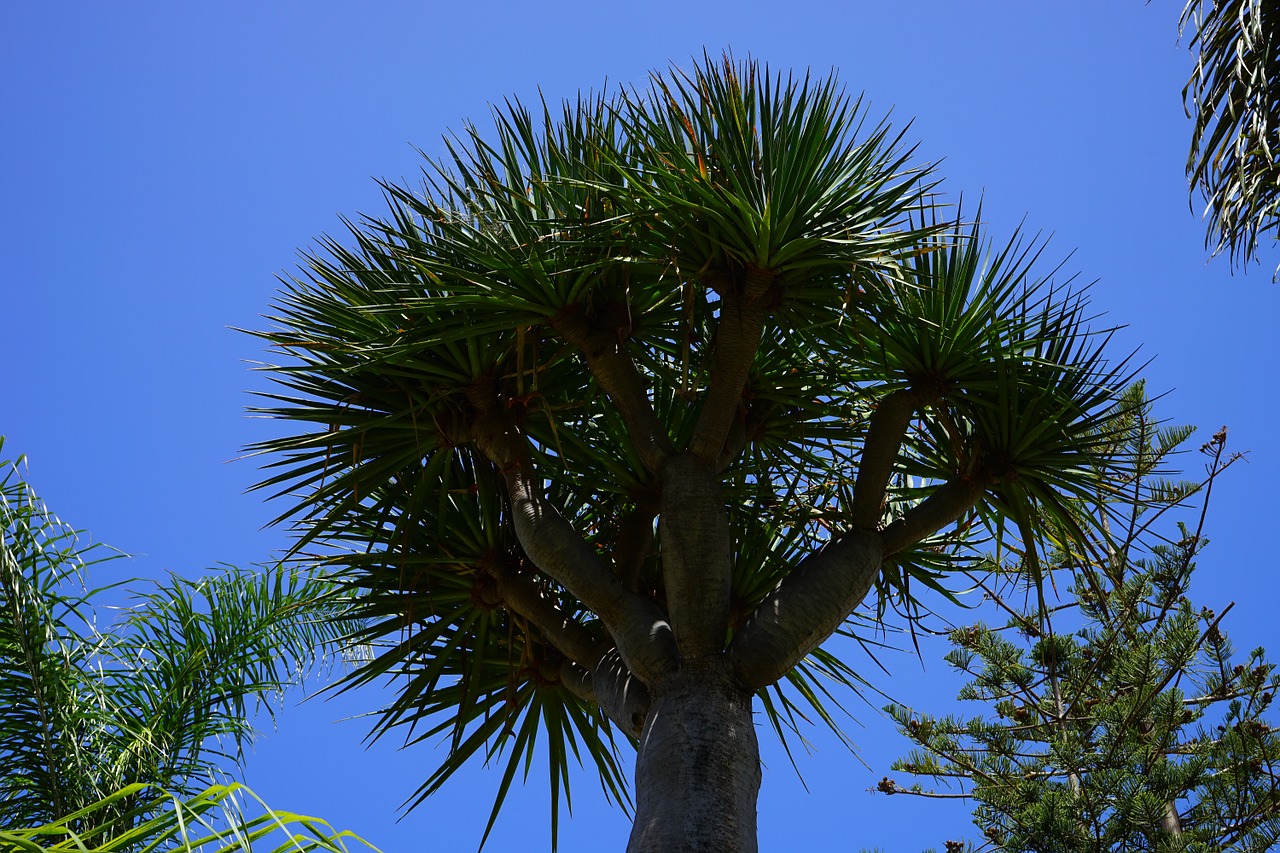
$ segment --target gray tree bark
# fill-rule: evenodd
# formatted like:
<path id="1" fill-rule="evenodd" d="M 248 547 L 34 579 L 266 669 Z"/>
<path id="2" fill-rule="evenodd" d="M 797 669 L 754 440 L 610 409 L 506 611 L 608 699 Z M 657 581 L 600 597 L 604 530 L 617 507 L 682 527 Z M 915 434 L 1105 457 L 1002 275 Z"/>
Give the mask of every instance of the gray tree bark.
<path id="1" fill-rule="evenodd" d="M 686 664 L 651 691 L 653 695 L 639 745 L 635 779 L 638 806 L 627 853 L 754 853 L 757 849 L 757 797 L 761 780 L 758 746 L 752 714 L 752 693 L 731 677 L 722 657 Z"/>

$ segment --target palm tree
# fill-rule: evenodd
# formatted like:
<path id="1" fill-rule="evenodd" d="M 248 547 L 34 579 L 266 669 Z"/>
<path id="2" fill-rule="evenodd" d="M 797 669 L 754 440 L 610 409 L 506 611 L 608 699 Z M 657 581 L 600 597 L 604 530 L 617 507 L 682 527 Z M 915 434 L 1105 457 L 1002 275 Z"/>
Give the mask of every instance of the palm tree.
<path id="1" fill-rule="evenodd" d="M 412 741 L 449 735 L 450 753 L 417 794 L 420 802 L 468 760 L 507 752 L 494 815 L 514 775 L 544 737 L 555 804 L 573 756 L 588 755 L 609 793 L 629 803 L 618 746 L 636 746 L 633 850 L 754 850 L 760 769 L 754 711 L 784 739 L 809 709 L 834 727 L 832 688 L 857 685 L 857 673 L 823 647 L 874 589 L 878 603 L 904 603 L 941 580 L 969 542 L 1040 517 L 1067 521 L 1063 500 L 1091 493 L 1125 368 L 1105 361 L 1082 294 L 1036 271 L 1039 246 L 1016 238 L 993 250 L 979 228 L 934 205 L 930 169 L 912 167 L 900 134 L 868 117 L 834 80 L 789 77 L 728 57 L 654 76 L 648 89 L 593 95 L 535 113 L 512 101 L 496 111 L 493 139 L 469 127 L 429 169 L 420 191 L 384 183 L 389 214 L 348 224 L 352 245 L 328 238 L 281 294 L 266 338 L 284 363 L 266 368 L 282 387 L 264 411 L 298 427 L 254 447 L 271 458 L 265 487 L 294 497 L 280 517 L 298 524 L 298 549 L 321 548 L 359 600 L 366 640 L 383 646 L 353 681 L 398 677 L 397 699 L 382 712 L 375 734 L 404 729 Z"/>
<path id="2" fill-rule="evenodd" d="M 150 845 L 222 846 L 232 832 L 266 836 L 295 818 L 270 811 L 249 819 L 240 814 L 241 791 L 221 779 L 239 763 L 242 746 L 252 735 L 251 711 L 273 700 L 336 642 L 342 630 L 331 586 L 319 578 L 280 567 L 260 572 L 229 570 L 194 580 L 174 576 L 135 593 L 133 602 L 109 628 L 99 627 L 96 604 L 103 590 L 85 586 L 94 564 L 115 555 L 81 544 L 78 533 L 53 516 L 22 477 L 19 463 L 0 462 L 0 741 L 0 848 L 7 849 L 94 849 L 127 851 Z M 192 834 L 212 810 L 233 818 L 201 839 Z M 332 849 L 337 835 L 305 829 Z"/>
<path id="3" fill-rule="evenodd" d="M 1194 126 L 1187 170 L 1193 186 L 1205 196 L 1208 230 L 1205 243 L 1216 254 L 1226 252 L 1233 266 L 1256 259 L 1259 234 L 1280 228 L 1280 5 L 1272 0 L 1188 0 L 1179 23 L 1183 32 L 1192 31 L 1190 46 L 1198 57 L 1191 77 L 1182 94 Z"/>

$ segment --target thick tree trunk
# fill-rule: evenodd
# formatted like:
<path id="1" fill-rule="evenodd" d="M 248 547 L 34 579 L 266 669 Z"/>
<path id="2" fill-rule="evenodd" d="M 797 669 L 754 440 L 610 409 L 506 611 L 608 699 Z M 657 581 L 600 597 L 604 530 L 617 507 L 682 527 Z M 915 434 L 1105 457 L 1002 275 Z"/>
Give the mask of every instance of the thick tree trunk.
<path id="1" fill-rule="evenodd" d="M 720 657 L 712 663 L 683 667 L 653 690 L 652 701 L 640 741 L 636 771 L 637 811 L 627 853 L 744 853 L 757 850 L 756 806 L 761 777 L 757 738 L 754 727 L 751 692 L 731 679 Z"/>

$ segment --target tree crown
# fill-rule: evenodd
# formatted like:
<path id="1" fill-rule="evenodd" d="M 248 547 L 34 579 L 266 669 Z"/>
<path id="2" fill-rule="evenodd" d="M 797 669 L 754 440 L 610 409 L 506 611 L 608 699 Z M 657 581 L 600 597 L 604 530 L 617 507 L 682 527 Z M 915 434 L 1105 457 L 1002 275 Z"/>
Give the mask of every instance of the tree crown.
<path id="1" fill-rule="evenodd" d="M 298 425 L 299 433 L 258 443 L 272 472 L 262 486 L 294 497 L 281 517 L 299 523 L 298 549 L 322 544 L 362 602 L 365 638 L 385 645 L 356 681 L 397 673 L 405 680 L 377 731 L 434 718 L 419 738 L 452 731 L 452 753 L 419 792 L 424 797 L 470 756 L 512 744 L 498 801 L 543 729 L 550 733 L 552 790 L 567 780 L 567 757 L 584 745 L 612 794 L 626 796 L 612 747 L 616 732 L 639 734 L 650 694 L 673 672 L 714 658 L 757 695 L 780 736 L 805 704 L 834 726 L 819 675 L 854 685 L 858 676 L 819 644 L 846 623 L 870 586 L 909 602 L 922 585 L 939 589 L 965 541 L 1046 520 L 1067 532 L 1080 522 L 1066 507 L 1126 461 L 1104 451 L 1128 368 L 1104 356 L 1105 332 L 1092 331 L 1084 292 L 1040 269 L 1041 243 L 1016 236 L 994 248 L 979 224 L 939 205 L 930 167 L 914 166 L 901 134 L 876 121 L 832 79 L 788 76 L 728 57 L 653 76 L 649 85 L 532 110 L 512 101 L 495 110 L 492 137 L 468 126 L 415 189 L 384 183 L 389 214 L 349 223 L 350 245 L 329 237 L 286 284 L 265 339 L 288 361 L 267 368 L 281 386 L 264 412 Z"/>

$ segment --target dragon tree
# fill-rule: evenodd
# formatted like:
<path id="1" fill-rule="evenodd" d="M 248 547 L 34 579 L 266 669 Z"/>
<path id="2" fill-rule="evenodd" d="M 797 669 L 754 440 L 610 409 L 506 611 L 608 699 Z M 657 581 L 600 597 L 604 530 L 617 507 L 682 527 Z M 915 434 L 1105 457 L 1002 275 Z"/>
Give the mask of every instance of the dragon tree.
<path id="1" fill-rule="evenodd" d="M 418 804 L 464 763 L 505 753 L 495 816 L 514 776 L 544 739 L 555 811 L 574 756 L 597 769 L 607 792 L 635 810 L 630 851 L 754 851 L 760 773 L 756 726 L 784 737 L 807 713 L 828 721 L 837 690 L 858 683 L 856 668 L 823 646 L 866 603 L 909 602 L 942 583 L 983 541 L 1038 524 L 1074 525 L 1073 501 L 1094 496 L 1116 460 L 1103 451 L 1129 375 L 1123 359 L 1108 359 L 1082 290 L 1058 280 L 1035 239 L 988 240 L 974 212 L 941 205 L 932 169 L 834 79 L 788 75 L 726 57 L 654 74 L 647 86 L 582 95 L 561 105 L 507 103 L 493 110 L 494 128 L 451 135 L 417 187 L 383 182 L 387 213 L 347 222 L 343 239 L 327 238 L 284 283 L 263 337 L 276 355 L 266 369 L 278 384 L 262 411 L 292 426 L 257 446 L 268 469 L 262 487 L 290 498 L 280 517 L 297 528 L 296 553 L 322 556 L 359 602 L 358 639 L 377 650 L 353 681 L 395 678 L 396 692 L 374 733 L 407 732 L 410 740 L 449 738 L 447 755 L 413 799 Z M 620 750 L 635 746 L 634 775 L 624 771 Z"/>

